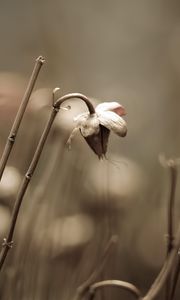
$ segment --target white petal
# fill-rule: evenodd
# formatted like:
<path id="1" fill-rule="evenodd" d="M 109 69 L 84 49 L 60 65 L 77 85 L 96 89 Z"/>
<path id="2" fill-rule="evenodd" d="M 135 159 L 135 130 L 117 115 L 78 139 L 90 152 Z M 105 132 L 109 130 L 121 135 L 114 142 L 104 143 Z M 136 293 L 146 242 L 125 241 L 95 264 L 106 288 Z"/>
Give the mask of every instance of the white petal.
<path id="1" fill-rule="evenodd" d="M 84 113 L 86 114 L 82 114 L 76 117 L 75 121 L 77 122 L 77 125 L 81 131 L 82 135 L 85 137 L 98 133 L 100 128 L 99 125 L 99 121 L 96 114 L 89 115 L 91 114 L 87 113 Z"/>
<path id="2" fill-rule="evenodd" d="M 112 111 L 121 116 L 126 114 L 125 110 L 123 106 L 116 102 L 102 102 L 104 103 L 100 103 L 98 106 L 97 104 L 96 111 L 98 113 L 102 111 Z"/>
<path id="3" fill-rule="evenodd" d="M 123 118 L 120 117 L 120 116 L 113 112 L 109 111 L 100 111 L 102 112 L 98 112 L 98 117 L 100 124 L 112 131 L 118 135 L 123 137 L 124 136 L 126 135 L 127 131 L 127 127 L 126 123 Z"/>
<path id="4" fill-rule="evenodd" d="M 88 116 L 89 118 L 89 113 L 84 113 L 80 114 L 75 117 L 74 116 L 74 121 L 78 123 L 77 124 L 82 122 L 83 118 L 85 120 L 87 120 Z"/>

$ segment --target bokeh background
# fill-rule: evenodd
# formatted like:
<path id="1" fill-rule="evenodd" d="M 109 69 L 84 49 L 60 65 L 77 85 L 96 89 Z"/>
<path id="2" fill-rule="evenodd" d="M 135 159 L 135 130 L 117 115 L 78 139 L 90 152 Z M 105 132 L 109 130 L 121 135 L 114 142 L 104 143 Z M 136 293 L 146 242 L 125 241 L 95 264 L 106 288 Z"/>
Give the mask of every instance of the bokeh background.
<path id="1" fill-rule="evenodd" d="M 119 101 L 127 110 L 128 135 L 124 139 L 111 134 L 108 150 L 107 160 L 99 161 L 80 135 L 74 139 L 71 152 L 66 150 L 66 141 L 73 127 L 73 117 L 86 109 L 83 103 L 77 100 L 70 101 L 71 111 L 60 111 L 49 137 L 37 169 L 24 199 L 16 229 L 14 247 L 10 252 L 0 277 L 0 296 L 2 300 L 40 299 L 72 299 L 77 288 L 99 264 L 99 260 L 108 241 L 112 234 L 118 235 L 118 240 L 98 280 L 107 279 L 116 279 L 127 280 L 136 285 L 145 293 L 148 289 L 161 268 L 166 253 L 166 224 L 167 204 L 170 186 L 169 173 L 159 162 L 159 155 L 164 153 L 166 157 L 179 157 L 180 153 L 179 126 L 180 92 L 180 1 L 151 0 L 73 1 L 66 0 L 6 1 L 0 0 L 0 121 L 0 153 L 2 153 L 7 137 L 37 56 L 42 55 L 46 57 L 46 63 L 43 67 L 37 82 L 0 186 L 0 238 L 5 237 L 9 226 L 11 212 L 19 186 L 28 166 L 51 109 L 51 95 L 53 87 L 61 87 L 60 93 L 79 92 L 91 97 L 94 105 L 103 101 Z M 97 295 L 97 299 L 130 299 L 130 295 L 116 289 L 108 288 Z M 179 201 L 180 189 L 178 180 L 176 195 L 176 224 L 179 217 Z M 179 299 L 180 291 L 178 287 L 175 299 Z"/>

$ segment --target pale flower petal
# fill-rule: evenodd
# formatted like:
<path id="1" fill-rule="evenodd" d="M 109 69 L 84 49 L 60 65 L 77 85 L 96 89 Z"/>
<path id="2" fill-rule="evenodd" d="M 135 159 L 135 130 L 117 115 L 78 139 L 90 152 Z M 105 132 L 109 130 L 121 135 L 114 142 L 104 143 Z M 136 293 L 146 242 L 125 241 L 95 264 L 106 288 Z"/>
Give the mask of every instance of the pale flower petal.
<path id="1" fill-rule="evenodd" d="M 105 102 L 98 104 L 96 107 L 96 112 L 98 113 L 104 111 L 112 111 L 119 115 L 120 116 L 125 115 L 126 113 L 126 112 L 123 106 L 116 102 Z"/>
<path id="2" fill-rule="evenodd" d="M 89 113 L 85 113 L 85 114 L 80 115 L 74 120 L 77 122 L 77 126 L 78 126 L 80 130 L 82 135 L 85 137 L 93 135 L 98 133 L 100 129 L 99 125 L 99 121 L 96 114 L 94 114 L 90 115 Z"/>
<path id="3" fill-rule="evenodd" d="M 100 124 L 107 128 L 107 129 L 111 130 L 118 135 L 122 137 L 123 137 L 126 135 L 127 131 L 127 127 L 126 123 L 123 118 L 122 118 L 117 114 L 111 111 L 100 111 L 102 112 L 98 112 L 98 117 Z"/>

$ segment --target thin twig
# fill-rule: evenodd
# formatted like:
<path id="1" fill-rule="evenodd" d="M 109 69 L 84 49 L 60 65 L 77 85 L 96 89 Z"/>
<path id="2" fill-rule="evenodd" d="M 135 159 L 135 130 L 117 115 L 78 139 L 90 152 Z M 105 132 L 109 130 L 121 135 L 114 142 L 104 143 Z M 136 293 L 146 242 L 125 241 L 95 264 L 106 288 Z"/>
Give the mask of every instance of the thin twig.
<path id="1" fill-rule="evenodd" d="M 117 280 L 105 280 L 96 283 L 92 285 L 91 286 L 89 290 L 89 296 L 88 300 L 93 300 L 95 295 L 95 292 L 100 289 L 106 287 L 113 287 L 120 288 L 124 290 L 126 290 L 132 294 L 136 299 L 142 299 L 141 293 L 139 289 L 137 289 L 137 287 L 132 284 L 128 282 Z"/>
<path id="2" fill-rule="evenodd" d="M 18 130 L 27 106 L 30 97 L 36 81 L 40 70 L 45 60 L 42 56 L 39 56 L 36 60 L 36 62 L 31 76 L 26 90 L 22 100 L 16 116 L 9 135 L 3 152 L 2 157 L 0 161 L 0 180 L 1 180 L 3 173 L 13 146 L 14 145 Z"/>
<path id="3" fill-rule="evenodd" d="M 78 287 L 74 300 L 78 300 L 82 299 L 82 298 L 86 292 L 89 288 L 90 286 L 96 279 L 102 271 L 106 263 L 109 256 L 109 254 L 111 251 L 112 246 L 117 242 L 117 236 L 115 235 L 113 235 L 110 239 L 105 249 L 101 258 L 100 257 L 100 262 L 96 269 L 95 269 L 89 277 L 82 285 Z"/>
<path id="4" fill-rule="evenodd" d="M 175 194 L 177 178 L 177 167 L 175 161 L 171 159 L 171 160 L 168 161 L 168 166 L 170 170 L 171 184 L 170 195 L 168 203 L 167 220 L 167 257 L 171 251 L 173 247 L 174 239 L 174 206 Z M 170 294 L 171 288 L 171 284 L 173 284 L 172 277 L 170 273 L 168 279 L 167 277 L 166 288 L 166 300 L 167 300 L 171 299 Z"/>
<path id="5" fill-rule="evenodd" d="M 92 103 L 90 106 L 90 100 L 85 96 L 81 94 L 77 93 L 72 93 L 74 94 L 68 94 L 62 97 L 56 101 L 54 105 L 48 121 L 43 132 L 39 142 L 32 160 L 26 174 L 25 175 L 19 190 L 15 203 L 12 214 L 12 217 L 9 231 L 7 236 L 4 240 L 2 245 L 2 249 L 0 255 L 0 272 L 1 270 L 7 255 L 10 248 L 12 248 L 13 241 L 12 241 L 16 223 L 21 205 L 26 191 L 37 165 L 43 149 L 49 133 L 56 116 L 60 108 L 60 105 L 65 101 L 72 98 L 79 98 L 83 100 L 86 104 L 91 114 L 91 112 L 92 112 L 94 108 L 93 109 Z"/>

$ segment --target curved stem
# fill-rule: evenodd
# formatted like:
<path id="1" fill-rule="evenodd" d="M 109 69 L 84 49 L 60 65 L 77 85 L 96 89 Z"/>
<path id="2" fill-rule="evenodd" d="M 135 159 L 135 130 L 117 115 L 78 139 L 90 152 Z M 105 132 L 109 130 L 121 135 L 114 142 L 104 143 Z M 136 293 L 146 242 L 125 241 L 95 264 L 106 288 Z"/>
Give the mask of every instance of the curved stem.
<path id="1" fill-rule="evenodd" d="M 96 283 L 90 287 L 90 296 L 89 300 L 92 300 L 94 297 L 94 293 L 96 289 L 104 286 L 115 286 L 123 288 L 128 290 L 133 293 L 136 297 L 138 297 L 143 300 L 154 300 L 157 296 L 166 282 L 167 279 L 172 270 L 177 262 L 178 250 L 179 252 L 180 246 L 180 224 L 178 229 L 176 241 L 174 247 L 171 251 L 166 260 L 161 270 L 146 295 L 142 298 L 139 290 L 134 286 L 129 283 L 120 281 L 113 280 L 109 280 L 98 283 Z"/>
<path id="2" fill-rule="evenodd" d="M 117 236 L 115 235 L 113 235 L 108 242 L 108 243 L 106 246 L 101 258 L 100 259 L 99 264 L 96 269 L 92 272 L 88 279 L 82 284 L 78 288 L 74 298 L 74 300 L 78 300 L 82 299 L 82 298 L 89 288 L 90 286 L 95 280 L 102 271 L 104 266 L 105 265 L 110 253 L 112 246 L 114 246 L 117 241 Z"/>
<path id="3" fill-rule="evenodd" d="M 12 149 L 15 142 L 16 136 L 21 122 L 24 114 L 31 95 L 33 89 L 38 76 L 40 70 L 45 60 L 42 56 L 39 56 L 36 60 L 36 62 L 31 76 L 26 90 L 22 100 L 16 116 L 9 135 L 3 152 L 2 157 L 0 161 L 0 180 L 1 180 L 5 167 Z"/>
<path id="4" fill-rule="evenodd" d="M 93 300 L 95 295 L 96 290 L 109 286 L 111 287 L 115 287 L 120 288 L 126 290 L 131 293 L 134 297 L 138 299 L 142 299 L 141 292 L 132 284 L 124 281 L 116 280 L 105 280 L 96 283 L 92 285 L 91 286 L 89 291 L 90 295 L 89 300 Z"/>
<path id="5" fill-rule="evenodd" d="M 55 104 L 54 102 L 54 107 L 56 108 L 60 108 L 61 104 L 65 101 L 69 99 L 76 98 L 78 98 L 84 101 L 86 104 L 88 108 L 90 114 L 94 114 L 95 112 L 94 106 L 92 104 L 89 98 L 88 98 L 84 95 L 80 93 L 71 93 L 67 94 L 63 96 L 56 100 Z"/>
<path id="6" fill-rule="evenodd" d="M 177 238 L 176 243 L 174 247 L 171 251 L 166 260 L 159 274 L 154 282 L 150 288 L 148 292 L 143 299 L 144 300 L 152 300 L 156 298 L 166 281 L 176 262 L 179 248 L 180 248 L 180 224 L 178 230 L 177 234 Z"/>

